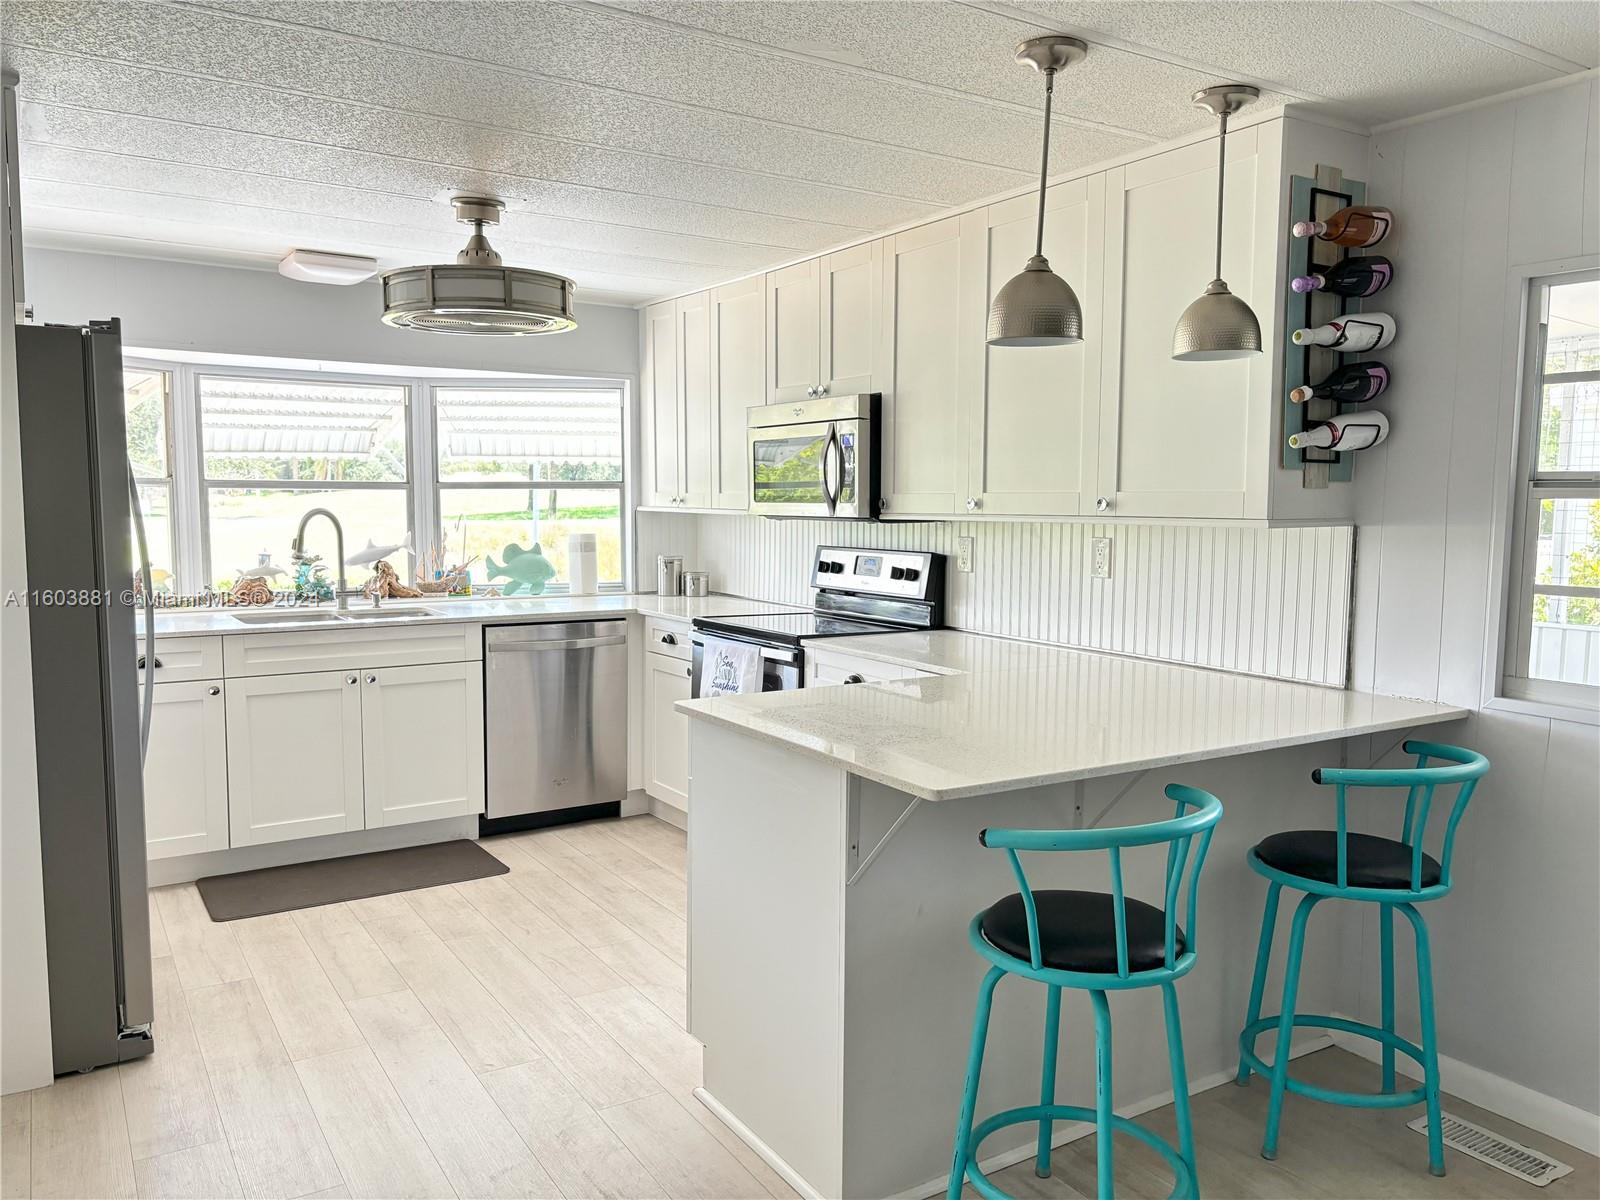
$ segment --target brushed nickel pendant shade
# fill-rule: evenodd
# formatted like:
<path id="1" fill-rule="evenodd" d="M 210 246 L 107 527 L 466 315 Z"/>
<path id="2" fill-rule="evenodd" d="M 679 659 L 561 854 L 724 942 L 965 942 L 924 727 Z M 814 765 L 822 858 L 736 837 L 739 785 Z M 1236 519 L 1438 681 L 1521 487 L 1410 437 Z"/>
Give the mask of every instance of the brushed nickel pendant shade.
<path id="1" fill-rule="evenodd" d="M 1257 88 L 1240 84 L 1226 84 L 1196 92 L 1192 101 L 1219 118 L 1219 174 L 1215 277 L 1201 296 L 1185 309 L 1174 330 L 1172 358 L 1179 361 L 1216 361 L 1240 358 L 1262 351 L 1260 325 L 1249 304 L 1231 293 L 1222 276 L 1222 242 L 1226 135 L 1229 116 L 1260 94 Z"/>
<path id="2" fill-rule="evenodd" d="M 454 263 L 397 269 L 383 274 L 384 322 L 392 326 L 454 335 L 515 336 L 567 332 L 577 327 L 572 308 L 575 285 L 569 278 L 540 271 L 506 267 L 484 234 L 484 226 L 498 223 L 505 205 L 497 199 L 473 196 L 452 197 L 457 219 L 475 230 Z"/>
<path id="3" fill-rule="evenodd" d="M 1044 73 L 1046 82 L 1044 133 L 1040 178 L 1036 249 L 1022 271 L 1001 287 L 991 303 L 987 328 L 987 343 L 992 346 L 1047 346 L 1079 343 L 1082 339 L 1082 313 L 1079 301 L 1070 284 L 1053 272 L 1043 253 L 1043 242 L 1053 82 L 1057 71 L 1083 58 L 1087 51 L 1085 42 L 1056 34 L 1025 40 L 1016 47 L 1016 61 Z"/>

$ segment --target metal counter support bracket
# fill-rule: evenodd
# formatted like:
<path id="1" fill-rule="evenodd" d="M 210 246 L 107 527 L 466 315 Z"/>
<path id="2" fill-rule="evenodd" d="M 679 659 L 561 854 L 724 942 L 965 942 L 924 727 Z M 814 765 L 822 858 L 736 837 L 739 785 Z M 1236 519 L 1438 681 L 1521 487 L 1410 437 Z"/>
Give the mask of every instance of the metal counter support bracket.
<path id="1" fill-rule="evenodd" d="M 867 871 L 892 838 L 922 802 L 921 797 L 912 797 L 907 805 L 861 861 L 857 868 L 847 881 L 847 886 L 854 885 Z M 859 841 L 855 840 L 852 846 L 852 850 L 859 850 Z"/>
<path id="2" fill-rule="evenodd" d="M 1148 768 L 1138 772 L 1131 777 L 1089 824 L 1090 828 L 1099 827 L 1100 824 L 1134 787 L 1140 783 L 1149 772 Z"/>

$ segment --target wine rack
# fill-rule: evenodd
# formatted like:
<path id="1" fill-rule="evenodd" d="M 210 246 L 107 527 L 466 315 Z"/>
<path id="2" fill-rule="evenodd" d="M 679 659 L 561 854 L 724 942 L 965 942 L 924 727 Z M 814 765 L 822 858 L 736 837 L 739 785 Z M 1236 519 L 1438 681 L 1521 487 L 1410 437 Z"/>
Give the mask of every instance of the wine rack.
<path id="1" fill-rule="evenodd" d="M 1319 398 L 1297 405 L 1288 398 L 1295 387 L 1315 385 L 1340 365 L 1340 353 L 1323 347 L 1295 345 L 1291 337 L 1296 328 L 1313 328 L 1361 309 L 1361 300 L 1315 290 L 1302 294 L 1290 292 L 1285 303 L 1284 337 L 1285 345 L 1283 386 L 1280 401 L 1283 417 L 1282 451 L 1284 468 L 1302 471 L 1303 486 L 1309 489 L 1326 488 L 1330 483 L 1350 481 L 1354 476 L 1351 453 L 1316 448 L 1296 449 L 1287 445 L 1288 437 L 1353 406 Z M 1339 169 L 1318 164 L 1315 178 L 1291 176 L 1290 211 L 1284 232 L 1288 240 L 1288 278 L 1329 270 L 1350 255 L 1351 250 L 1314 237 L 1296 238 L 1289 231 L 1295 221 L 1326 219 L 1342 208 L 1365 203 L 1366 183 L 1345 179 Z"/>

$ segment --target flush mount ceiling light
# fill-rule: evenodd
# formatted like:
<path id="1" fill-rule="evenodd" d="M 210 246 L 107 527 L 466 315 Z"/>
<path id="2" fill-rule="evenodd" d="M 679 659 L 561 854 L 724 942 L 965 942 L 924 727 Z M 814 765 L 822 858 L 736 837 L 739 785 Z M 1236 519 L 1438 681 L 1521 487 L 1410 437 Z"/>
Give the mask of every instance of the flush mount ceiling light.
<path id="1" fill-rule="evenodd" d="M 1225 152 L 1228 118 L 1250 100 L 1259 96 L 1258 88 L 1240 84 L 1226 84 L 1201 90 L 1192 97 L 1196 106 L 1207 109 L 1219 118 L 1218 208 L 1214 279 L 1199 298 L 1188 306 L 1175 326 L 1172 358 L 1179 361 L 1218 361 L 1245 357 L 1263 350 L 1259 322 L 1248 304 L 1232 294 L 1222 278 L 1222 252 Z"/>
<path id="2" fill-rule="evenodd" d="M 397 327 L 459 335 L 506 336 L 559 333 L 577 328 L 572 309 L 575 286 L 571 279 L 550 273 L 504 266 L 484 235 L 484 226 L 498 223 L 505 206 L 498 199 L 458 195 L 451 200 L 457 219 L 475 230 L 453 265 L 418 266 L 391 271 L 383 274 L 384 322 Z"/>
<path id="3" fill-rule="evenodd" d="M 1036 249 L 1022 271 L 1003 285 L 992 300 L 987 327 L 987 343 L 992 346 L 1048 346 L 1082 342 L 1082 314 L 1079 301 L 1069 284 L 1051 270 L 1043 249 L 1051 109 L 1055 73 L 1085 56 L 1088 46 L 1078 39 L 1057 35 L 1047 35 L 1022 41 L 1016 49 L 1015 60 L 1045 74 L 1044 135 L 1040 179 Z"/>
<path id="4" fill-rule="evenodd" d="M 377 260 L 370 257 L 294 248 L 279 261 L 278 270 L 281 275 L 299 281 L 345 286 L 365 281 L 377 272 Z"/>

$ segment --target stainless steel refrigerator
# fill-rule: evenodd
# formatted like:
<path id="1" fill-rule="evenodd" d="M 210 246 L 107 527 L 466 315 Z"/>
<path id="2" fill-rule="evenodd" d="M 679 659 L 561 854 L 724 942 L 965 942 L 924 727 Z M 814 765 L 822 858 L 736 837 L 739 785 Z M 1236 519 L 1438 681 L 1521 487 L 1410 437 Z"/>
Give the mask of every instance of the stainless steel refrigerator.
<path id="1" fill-rule="evenodd" d="M 51 1024 L 56 1075 L 123 1061 L 152 1052 L 152 997 L 140 728 L 141 702 L 136 660 L 132 518 L 119 326 L 115 321 L 84 326 L 18 326 L 15 333 Z"/>

